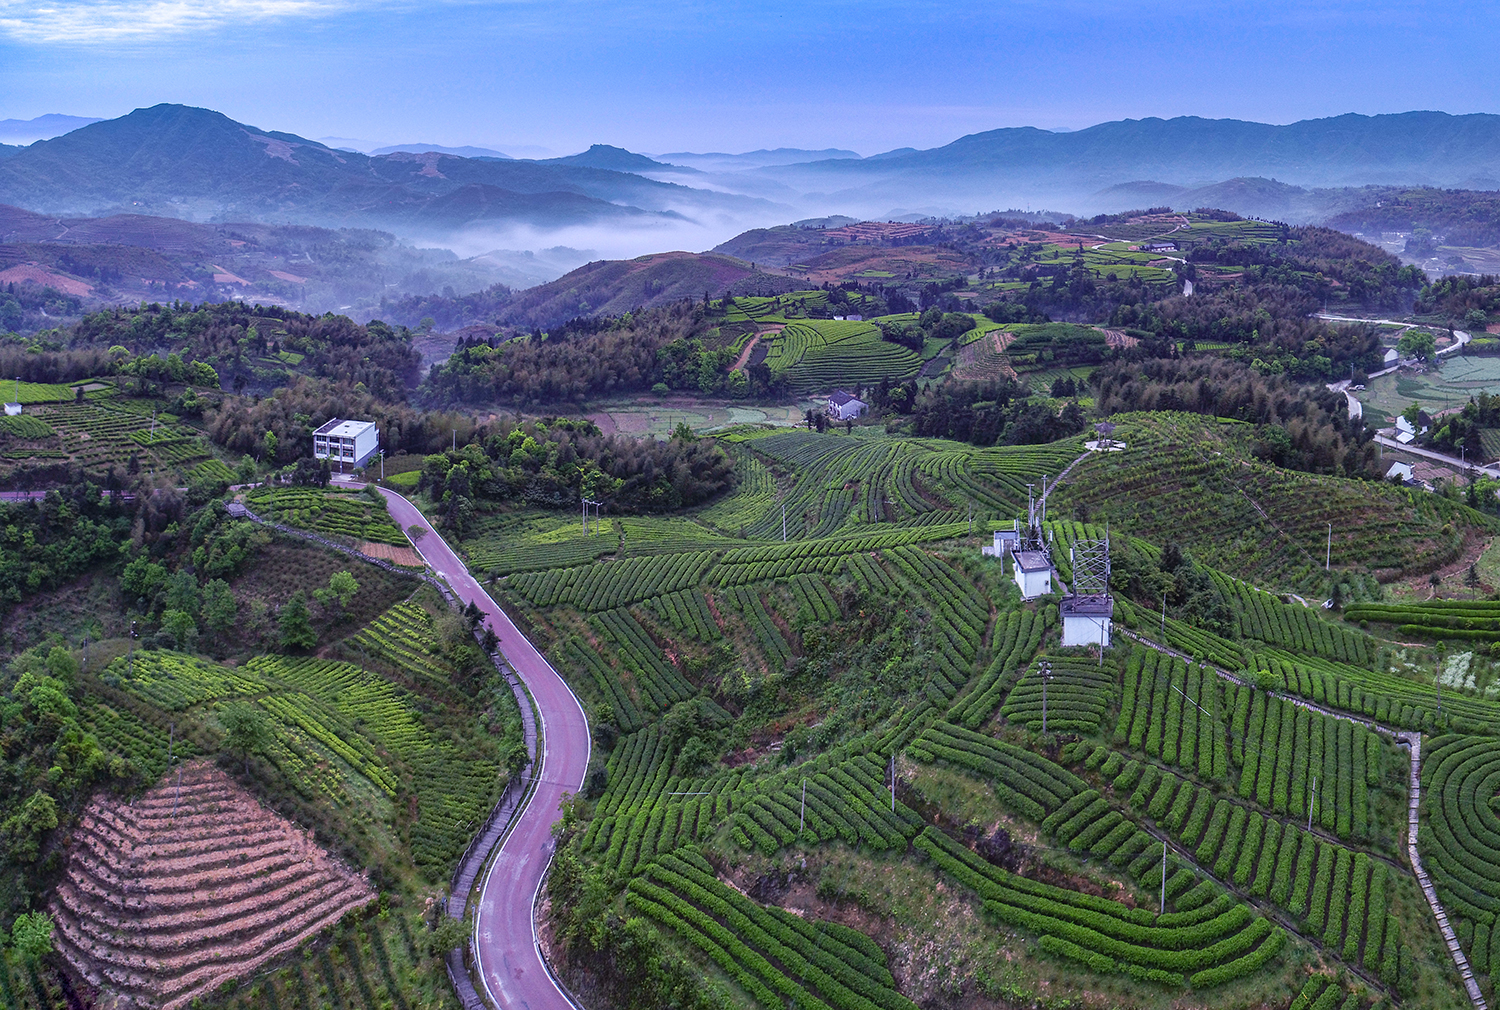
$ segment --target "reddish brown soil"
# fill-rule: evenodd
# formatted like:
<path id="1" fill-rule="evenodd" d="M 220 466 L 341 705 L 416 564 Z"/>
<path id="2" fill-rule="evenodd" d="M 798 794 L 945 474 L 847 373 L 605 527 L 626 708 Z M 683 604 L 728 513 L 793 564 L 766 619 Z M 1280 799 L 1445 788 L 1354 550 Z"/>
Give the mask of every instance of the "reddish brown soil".
<path id="1" fill-rule="evenodd" d="M 420 568 L 424 567 L 425 563 L 415 549 L 409 546 L 397 546 L 379 543 L 367 542 L 360 547 L 361 552 L 368 556 L 388 560 L 399 565 Z"/>
<path id="2" fill-rule="evenodd" d="M 64 293 L 76 296 L 86 296 L 93 290 L 91 285 L 31 263 L 15 265 L 0 272 L 0 283 L 31 283 L 50 286 Z"/>
<path id="3" fill-rule="evenodd" d="M 952 375 L 956 378 L 975 379 L 992 379 L 1002 376 L 1015 379 L 1016 374 L 1004 354 L 1005 349 L 1014 339 L 1014 333 L 997 329 L 959 349 Z"/>
<path id="4" fill-rule="evenodd" d="M 68 865 L 50 906 L 57 925 L 56 947 L 70 967 L 91 985 L 115 994 L 123 1002 L 169 1009 L 184 1006 L 232 977 L 243 979 L 268 961 L 291 950 L 376 896 L 367 881 L 330 857 L 306 832 L 270 811 L 208 761 L 196 761 L 173 773 L 133 803 L 100 796 L 91 803 L 73 834 Z"/>

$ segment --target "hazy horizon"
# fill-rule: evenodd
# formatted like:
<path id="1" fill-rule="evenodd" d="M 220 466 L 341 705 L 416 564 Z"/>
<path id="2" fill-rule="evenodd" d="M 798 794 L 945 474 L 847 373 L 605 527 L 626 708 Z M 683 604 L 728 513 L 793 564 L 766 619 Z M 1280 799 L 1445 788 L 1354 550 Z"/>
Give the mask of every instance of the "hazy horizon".
<path id="1" fill-rule="evenodd" d="M 0 118 L 28 119 L 50 113 L 111 118 L 164 101 L 213 108 L 239 121 L 314 138 L 364 138 L 372 147 L 411 142 L 570 154 L 597 142 L 645 152 L 736 152 L 775 147 L 843 148 L 867 155 L 906 146 L 930 149 L 971 133 L 1011 126 L 1074 130 L 1113 120 L 1190 115 L 1280 124 L 1347 113 L 1379 114 L 1431 108 L 1457 114 L 1495 110 L 1483 47 L 1452 44 L 1458 20 L 1473 40 L 1500 26 L 1500 11 L 1446 4 L 1414 11 L 1394 3 L 1186 5 L 1150 11 L 1022 2 L 999 10 L 952 2 L 913 8 L 898 4 L 660 4 L 601 9 L 574 3 L 494 2 L 380 5 L 354 0 L 213 0 L 188 6 L 156 0 L 12 0 L 0 13 Z"/>

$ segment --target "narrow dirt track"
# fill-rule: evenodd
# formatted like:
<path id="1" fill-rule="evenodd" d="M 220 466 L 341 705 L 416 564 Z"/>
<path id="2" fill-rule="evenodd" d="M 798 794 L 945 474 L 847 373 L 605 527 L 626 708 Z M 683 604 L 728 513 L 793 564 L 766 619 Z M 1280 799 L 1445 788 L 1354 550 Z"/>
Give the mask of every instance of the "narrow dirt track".
<path id="1" fill-rule="evenodd" d="M 499 635 L 503 655 L 525 683 L 538 709 L 541 743 L 536 790 L 488 868 L 481 885 L 473 947 L 482 984 L 490 1003 L 502 1010 L 573 1010 L 574 1004 L 550 976 L 537 943 L 533 914 L 535 899 L 554 851 L 551 827 L 559 818 L 558 805 L 564 793 L 577 792 L 582 786 L 590 754 L 590 733 L 581 705 L 561 677 L 480 586 L 463 563 L 413 504 L 394 492 L 382 489 L 391 515 L 403 530 L 415 525 L 429 532 L 415 543 L 418 551 L 441 579 L 446 580 L 462 604 L 474 603 L 487 614 L 484 624 Z"/>

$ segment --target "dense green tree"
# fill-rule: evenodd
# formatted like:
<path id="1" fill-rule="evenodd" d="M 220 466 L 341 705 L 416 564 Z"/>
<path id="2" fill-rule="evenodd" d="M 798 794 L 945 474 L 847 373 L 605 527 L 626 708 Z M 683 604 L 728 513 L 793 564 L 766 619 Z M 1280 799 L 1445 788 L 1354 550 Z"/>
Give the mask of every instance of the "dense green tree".
<path id="1" fill-rule="evenodd" d="M 339 571 L 330 576 L 329 588 L 335 594 L 341 607 L 347 608 L 353 600 L 359 589 L 359 583 L 349 571 Z"/>
<path id="2" fill-rule="evenodd" d="M 269 744 L 272 738 L 265 713 L 260 709 L 247 703 L 236 703 L 226 707 L 220 716 L 220 722 L 225 731 L 225 747 L 244 759 L 246 774 L 248 775 L 250 758 Z"/>
<path id="3" fill-rule="evenodd" d="M 311 624 L 310 614 L 306 601 L 306 594 L 301 590 L 297 590 L 282 607 L 278 620 L 281 646 L 288 649 L 310 649 L 317 645 L 317 636 Z"/>
<path id="4" fill-rule="evenodd" d="M 1402 356 L 1425 360 L 1433 354 L 1436 348 L 1435 337 L 1429 331 L 1420 329 L 1407 329 L 1397 341 L 1397 350 Z"/>
<path id="5" fill-rule="evenodd" d="M 209 581 L 204 587 L 201 615 L 205 625 L 216 634 L 222 634 L 234 627 L 238 616 L 238 602 L 230 587 L 224 580 L 215 578 Z"/>
<path id="6" fill-rule="evenodd" d="M 191 650 L 196 646 L 198 630 L 192 614 L 187 611 L 167 608 L 161 615 L 161 630 L 171 637 L 174 649 Z"/>
<path id="7" fill-rule="evenodd" d="M 44 912 L 38 911 L 20 915 L 16 918 L 11 931 L 12 947 L 23 961 L 28 964 L 35 964 L 47 955 L 53 952 L 53 935 L 55 926 L 51 916 Z"/>

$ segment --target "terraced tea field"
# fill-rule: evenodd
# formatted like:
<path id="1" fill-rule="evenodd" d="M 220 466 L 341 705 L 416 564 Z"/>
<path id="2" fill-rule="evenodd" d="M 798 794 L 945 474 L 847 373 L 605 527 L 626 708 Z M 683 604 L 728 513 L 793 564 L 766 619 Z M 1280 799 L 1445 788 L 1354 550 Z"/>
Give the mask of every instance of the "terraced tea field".
<path id="1" fill-rule="evenodd" d="M 73 462 L 97 477 L 112 468 L 122 476 L 134 466 L 138 470 L 185 473 L 212 456 L 211 446 L 202 433 L 183 424 L 170 414 L 154 414 L 151 402 L 97 394 L 76 402 L 70 394 L 63 403 L 45 403 L 31 407 L 0 430 L 0 464 L 27 465 Z"/>
<path id="2" fill-rule="evenodd" d="M 1285 470 L 1247 459 L 1252 426 L 1235 422 L 1215 422 L 1193 415 L 1156 414 L 1118 417 L 1115 438 L 1128 442 L 1129 451 L 1097 455 L 1084 462 L 1056 498 L 1058 509 L 1081 508 L 1156 544 L 1174 540 L 1193 550 L 1196 558 L 1265 588 L 1290 588 L 1321 576 L 1332 523 L 1331 561 L 1334 567 L 1356 567 L 1384 578 L 1429 571 L 1457 559 L 1464 545 L 1463 527 L 1490 534 L 1500 531 L 1500 524 L 1440 497 L 1364 482 L 1355 482 Z"/>
<path id="3" fill-rule="evenodd" d="M 245 501 L 252 511 L 266 519 L 353 541 L 408 546 L 409 542 L 403 532 L 394 525 L 384 507 L 362 492 L 319 488 L 284 488 L 262 487 L 246 493 Z"/>
<path id="4" fill-rule="evenodd" d="M 876 385 L 882 378 L 897 380 L 915 376 L 921 367 L 922 357 L 901 345 L 883 340 L 879 328 L 868 322 L 814 320 L 789 323 L 770 343 L 765 361 L 774 376 L 784 377 L 789 389 L 795 392 L 824 392 L 836 388 Z"/>
<path id="5" fill-rule="evenodd" d="M 605 872 L 619 899 L 663 928 L 710 982 L 752 1000 L 898 1007 L 935 997 L 909 967 L 944 924 L 900 925 L 905 891 L 868 889 L 899 876 L 951 896 L 965 925 L 950 991 L 974 995 L 1000 949 L 1021 992 L 1108 990 L 1113 1005 L 1385 1005 L 1464 1006 L 1463 987 L 1404 849 L 1410 760 L 1395 733 L 1457 728 L 1481 742 L 1500 720 L 1500 704 L 1469 687 L 1435 705 L 1429 686 L 1408 675 L 1390 641 L 1261 589 L 1312 567 L 1217 535 L 1179 501 L 1245 502 L 1263 535 L 1310 548 L 1326 513 L 1348 519 L 1333 560 L 1351 569 L 1421 567 L 1490 524 L 1484 518 L 1397 492 L 1276 471 L 1245 461 L 1235 427 L 1163 416 L 1127 420 L 1131 452 L 1081 458 L 1049 503 L 1058 576 L 1068 580 L 1067 545 L 1080 538 L 1128 535 L 1139 564 L 1154 563 L 1166 537 L 1189 545 L 1202 568 L 1203 584 L 1227 617 L 1212 631 L 1184 609 L 1159 622 L 1149 601 L 1116 600 L 1116 621 L 1133 632 L 1106 651 L 1060 648 L 1054 599 L 1024 603 L 978 543 L 1024 508 L 1025 486 L 1080 459 L 1078 444 L 982 450 L 930 440 L 747 431 L 726 439 L 742 475 L 736 493 L 672 524 L 621 519 L 596 560 L 558 550 L 495 580 L 496 598 L 527 616 L 611 743 L 600 746 L 602 788 L 571 842 L 578 859 Z M 1481 826 L 1473 842 L 1434 832 L 1423 843 L 1466 952 L 1491 943 Z M 1471 818 L 1489 774 L 1478 759 L 1464 786 L 1447 818 Z M 833 907 L 882 938 L 876 948 L 825 924 Z M 582 545 L 588 541 L 532 518 L 528 538 Z M 803 861 L 815 876 L 787 892 L 764 883 Z M 1356 510 L 1357 494 L 1387 495 L 1399 521 Z M 825 884 L 836 865 L 866 884 Z M 1077 502 L 1088 508 L 1087 524 L 1065 517 Z"/>

